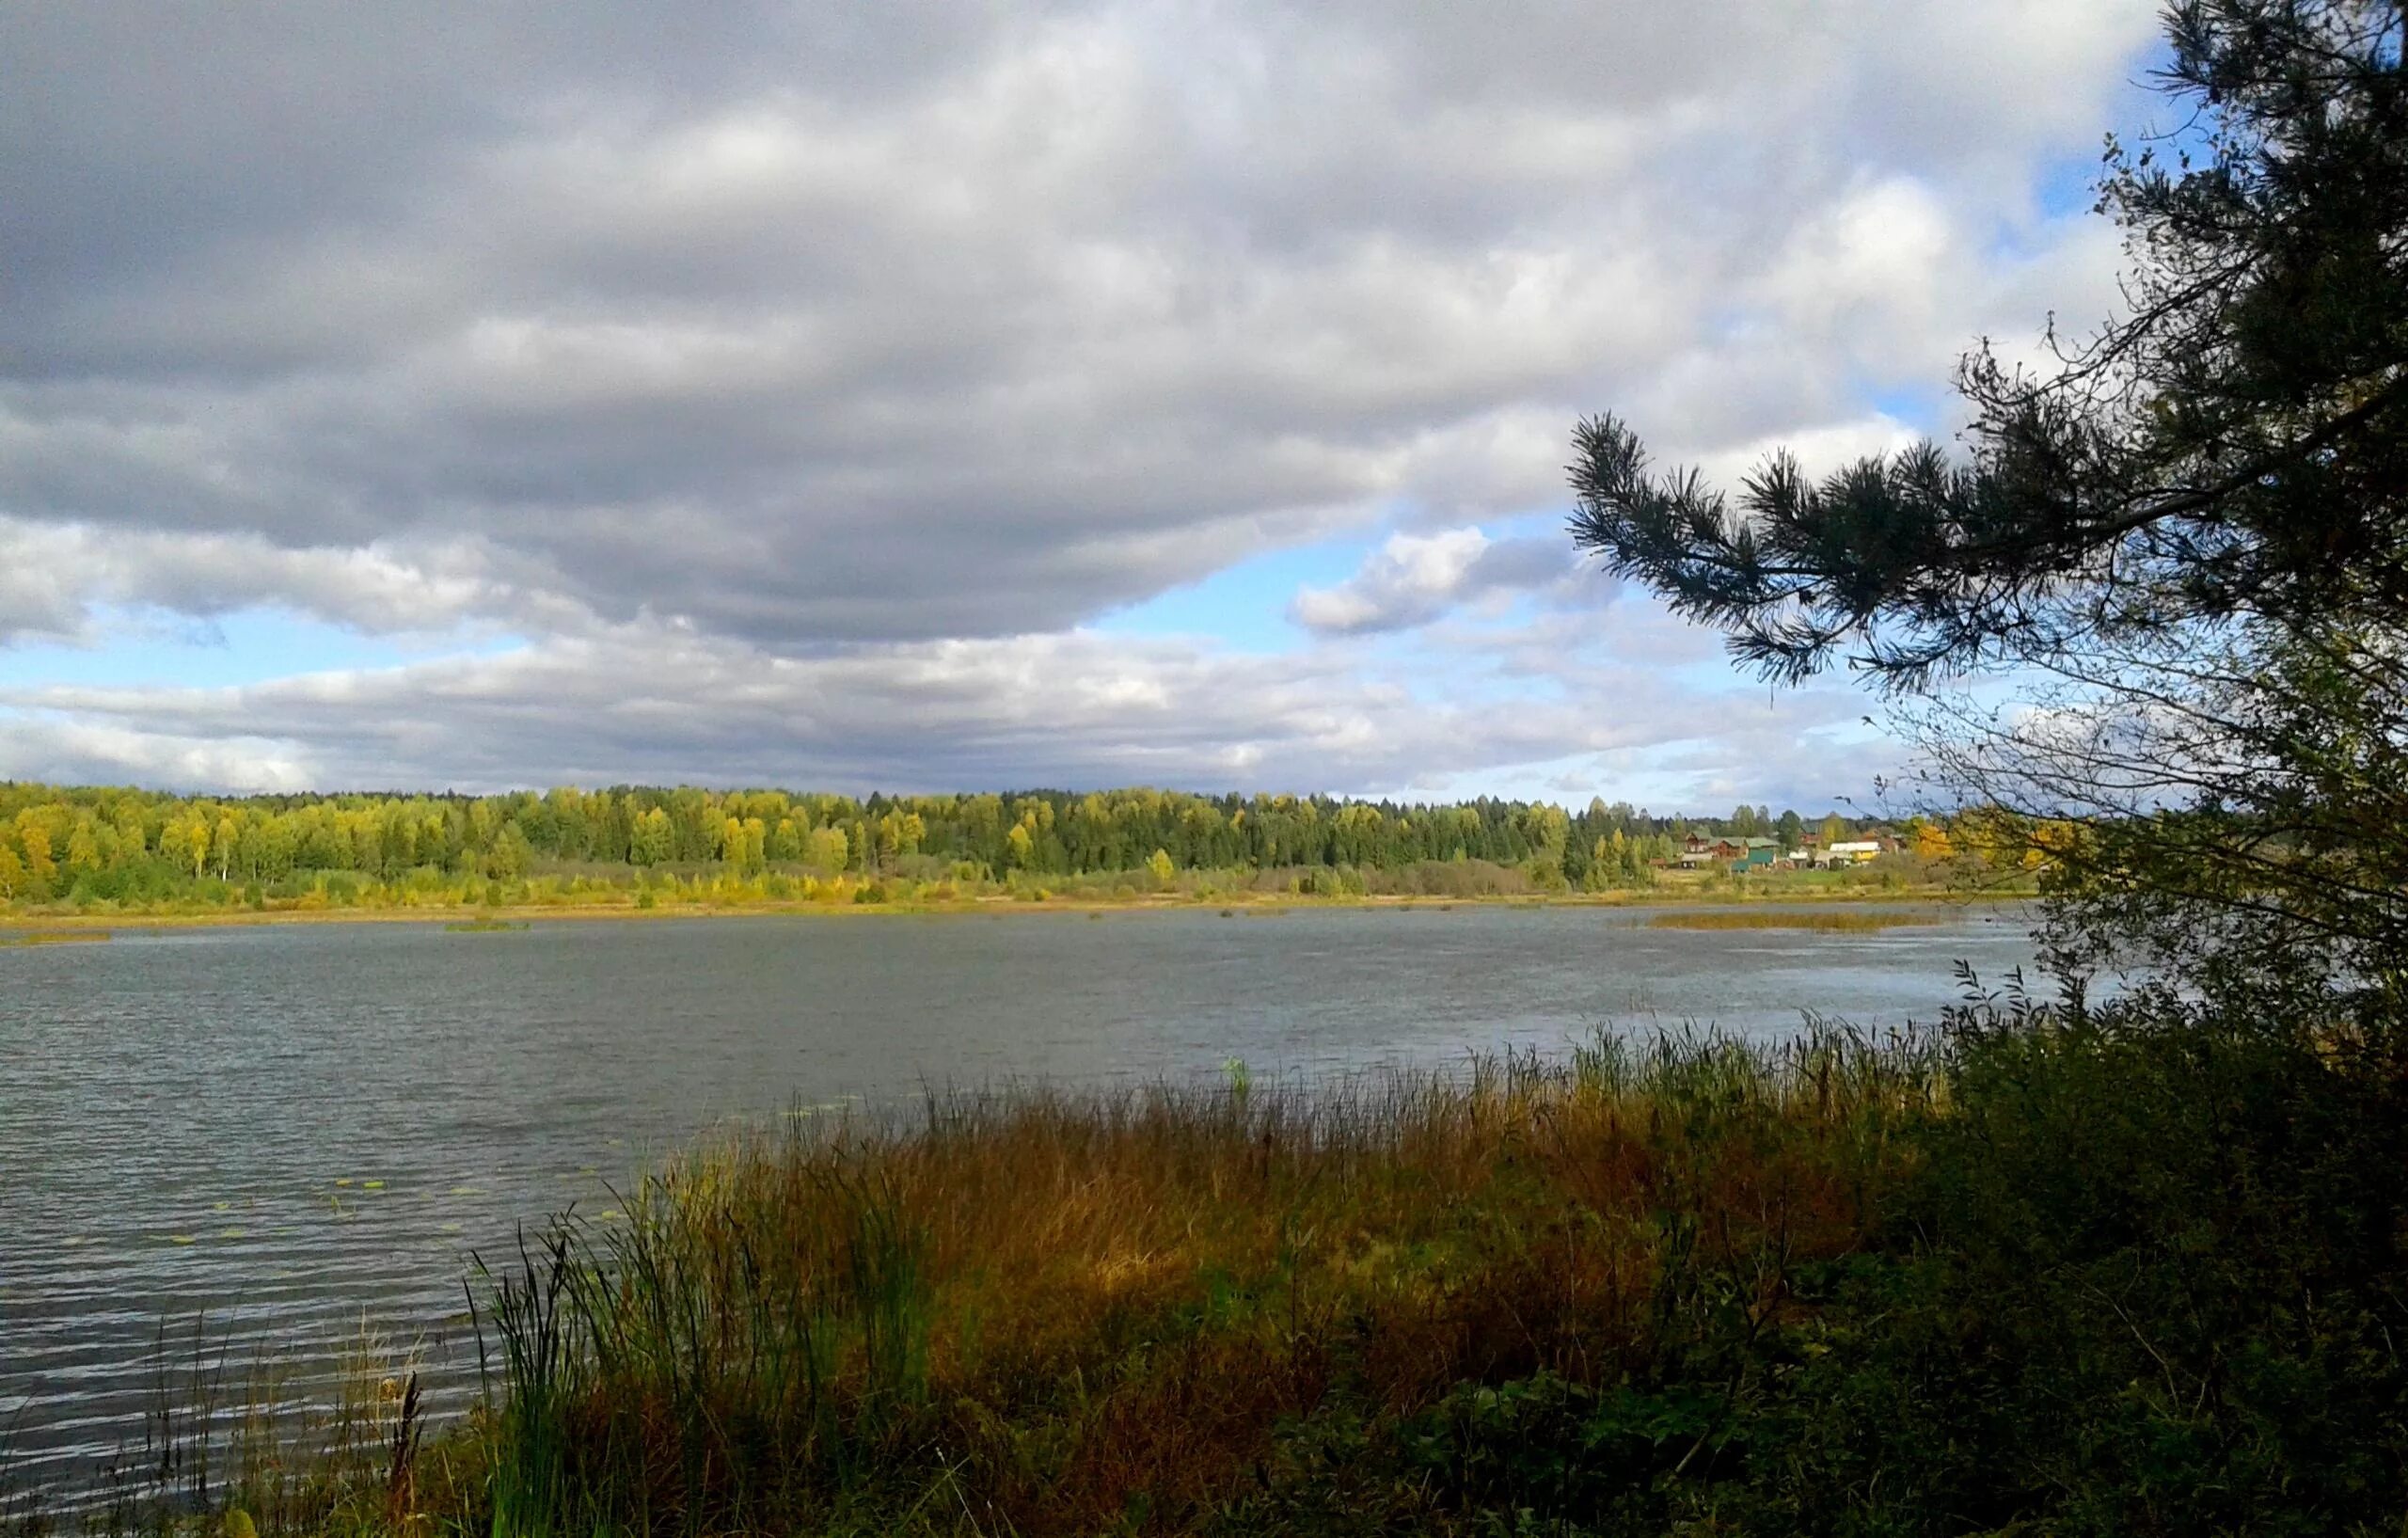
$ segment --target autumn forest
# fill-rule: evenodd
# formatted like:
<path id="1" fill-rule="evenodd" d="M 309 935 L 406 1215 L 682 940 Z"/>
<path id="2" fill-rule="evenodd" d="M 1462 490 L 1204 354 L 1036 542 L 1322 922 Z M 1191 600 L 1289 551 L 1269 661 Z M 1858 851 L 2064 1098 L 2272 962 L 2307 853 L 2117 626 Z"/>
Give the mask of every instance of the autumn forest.
<path id="1" fill-rule="evenodd" d="M 1257 891 L 1339 896 L 1386 893 L 1465 896 L 1614 890 L 1650 885 L 1691 833 L 1774 839 L 1783 851 L 1860 832 L 1866 819 L 1742 806 L 1719 819 L 1662 816 L 1596 799 L 1576 814 L 1551 803 L 1482 800 L 1445 805 L 1274 795 L 1215 797 L 1146 789 L 899 797 L 637 787 L 487 796 L 352 795 L 187 799 L 138 790 L 0 784 L 0 901 L 21 909 L 114 911 L 535 903 L 789 900 L 870 903 L 1005 893 L 1023 897 Z M 1946 837 L 1909 827 L 1909 853 L 1945 851 Z"/>

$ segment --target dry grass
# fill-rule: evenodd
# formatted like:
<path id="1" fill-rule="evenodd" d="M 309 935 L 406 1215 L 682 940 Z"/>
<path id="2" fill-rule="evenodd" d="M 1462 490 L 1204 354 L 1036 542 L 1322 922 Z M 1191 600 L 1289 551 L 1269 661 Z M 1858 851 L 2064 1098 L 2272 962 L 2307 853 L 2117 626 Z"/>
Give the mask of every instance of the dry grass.
<path id="1" fill-rule="evenodd" d="M 1396 1075 L 1313 1086 L 1250 1085 L 1240 1069 L 1216 1090 L 946 1097 L 910 1128 L 810 1123 L 704 1150 L 665 1168 L 627 1202 L 628 1223 L 562 1229 L 500 1283 L 497 1314 L 511 1381 L 509 1409 L 491 1422 L 498 1512 L 506 1528 L 672 1526 L 692 1530 L 805 1530 L 863 1500 L 888 1514 L 927 1509 L 990 1532 L 1180 1531 L 1259 1480 L 1279 1426 L 1314 1413 L 1335 1390 L 1379 1414 L 1410 1415 L 1461 1386 L 1545 1371 L 1593 1383 L 1637 1362 L 1661 1324 L 1668 1234 L 1679 1234 L 1683 1265 L 1778 1253 L 1782 1267 L 1847 1252 L 1859 1243 L 1899 1159 L 1890 1124 L 1926 1108 L 1938 1081 L 1916 1052 L 1829 1034 L 1768 1055 L 1720 1041 L 1599 1047 L 1559 1065 L 1514 1057 L 1448 1075 Z M 1780 1308 L 1781 1279 L 1759 1267 L 1750 1308 Z"/>

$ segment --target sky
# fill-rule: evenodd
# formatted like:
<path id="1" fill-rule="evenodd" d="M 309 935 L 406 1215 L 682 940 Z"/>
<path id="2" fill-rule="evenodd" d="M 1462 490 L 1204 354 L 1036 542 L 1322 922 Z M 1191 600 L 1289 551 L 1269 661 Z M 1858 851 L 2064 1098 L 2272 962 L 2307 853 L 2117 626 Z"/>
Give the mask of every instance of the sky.
<path id="1" fill-rule="evenodd" d="M 1081 5 L 289 6 L 11 0 L 0 25 L 0 777 L 222 792 L 661 783 L 923 791 L 1104 786 L 1628 801 L 1668 812 L 1868 803 L 1903 754 L 1845 677 L 1778 691 L 1730 667 L 1713 636 L 1581 561 L 1563 531 L 1573 422 L 1611 409 L 1670 462 L 1728 484 L 1782 444 L 1817 468 L 1954 428 L 1949 371 L 1975 338 L 2036 359 L 2047 322 L 2082 329 L 2113 312 L 2120 246 L 2087 190 L 2103 132 L 2148 125 L 2151 0 L 1585 0 L 1585 4 L 1101 0 Z"/>

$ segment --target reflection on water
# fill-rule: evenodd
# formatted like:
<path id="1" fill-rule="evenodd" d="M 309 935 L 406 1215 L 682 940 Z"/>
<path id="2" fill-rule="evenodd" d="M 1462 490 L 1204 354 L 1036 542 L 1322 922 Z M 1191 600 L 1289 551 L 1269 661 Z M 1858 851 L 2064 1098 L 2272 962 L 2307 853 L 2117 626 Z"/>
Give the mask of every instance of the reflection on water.
<path id="1" fill-rule="evenodd" d="M 642 1160 L 726 1118 L 908 1103 L 930 1086 L 1185 1077 L 1241 1056 L 1255 1075 L 1447 1060 L 1505 1044 L 1551 1048 L 1590 1030 L 1693 1022 L 1754 1035 L 1793 1030 L 1808 1009 L 1879 1024 L 1930 1017 L 1954 997 L 1953 959 L 1995 976 L 2031 957 L 2013 912 L 1869 934 L 1649 929 L 1642 914 L 1576 908 L 1131 913 L 1088 923 L 1049 914 L 573 922 L 500 934 L 448 934 L 437 922 L 119 933 L 110 944 L 0 950 L 0 1429 L 17 1403 L 16 1453 L 37 1476 L 137 1441 L 166 1325 L 173 1360 L 225 1357 L 236 1375 L 258 1341 L 280 1341 L 303 1380 L 360 1337 L 363 1318 L 417 1342 L 435 1383 L 454 1389 L 475 1372 L 462 1287 L 469 1249 L 499 1258 L 518 1225 L 573 1204 L 598 1214 Z"/>

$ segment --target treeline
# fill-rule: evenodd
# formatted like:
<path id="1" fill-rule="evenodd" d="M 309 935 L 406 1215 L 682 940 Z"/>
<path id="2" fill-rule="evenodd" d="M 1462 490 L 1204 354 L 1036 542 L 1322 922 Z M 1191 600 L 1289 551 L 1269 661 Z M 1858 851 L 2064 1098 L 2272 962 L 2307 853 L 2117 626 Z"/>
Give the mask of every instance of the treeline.
<path id="1" fill-rule="evenodd" d="M 1811 833 L 1833 840 L 1859 831 L 1856 820 L 1742 806 L 1723 819 L 1668 817 L 1596 799 L 1577 814 L 1550 803 L 1491 800 L 1435 805 L 1274 795 L 1212 797 L 1157 790 L 867 797 L 779 791 L 623 786 L 488 796 L 381 794 L 186 798 L 138 790 L 0 783 L 0 901 L 76 904 L 166 901 L 205 889 L 260 898 L 341 884 L 516 882 L 538 877 L 622 885 L 672 877 L 784 877 L 832 881 L 1007 882 L 1130 874 L 1161 887 L 1182 872 L 1304 869 L 1305 890 L 1347 891 L 1350 878 L 1438 863 L 1481 863 L 1513 871 L 1537 890 L 1601 890 L 1646 883 L 1690 833 L 1775 837 L 1792 848 Z"/>

